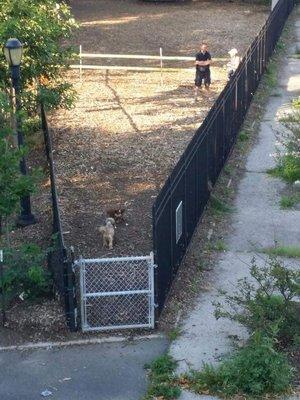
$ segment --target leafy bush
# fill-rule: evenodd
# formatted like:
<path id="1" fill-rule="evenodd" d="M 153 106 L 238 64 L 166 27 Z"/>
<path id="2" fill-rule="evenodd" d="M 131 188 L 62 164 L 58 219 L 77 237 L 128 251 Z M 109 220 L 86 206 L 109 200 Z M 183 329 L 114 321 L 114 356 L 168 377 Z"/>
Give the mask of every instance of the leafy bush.
<path id="1" fill-rule="evenodd" d="M 215 313 L 216 318 L 224 317 L 235 321 L 243 325 L 252 333 L 258 331 L 264 335 L 272 338 L 277 341 L 279 346 L 291 343 L 300 327 L 300 319 L 299 304 L 296 300 L 300 292 L 300 271 L 294 271 L 286 267 L 279 261 L 275 258 L 270 258 L 263 267 L 257 267 L 255 258 L 252 261 L 250 271 L 251 279 L 245 278 L 238 281 L 237 290 L 233 294 L 223 293 L 225 299 L 225 303 L 217 302 Z"/>
<path id="2" fill-rule="evenodd" d="M 66 40 L 70 38 L 77 25 L 72 17 L 69 6 L 64 3 L 53 0 L 1 0 L 0 13 L 0 41 L 4 45 L 9 37 L 17 37 L 24 45 L 24 53 L 22 63 L 22 85 L 23 107 L 29 112 L 36 112 L 37 102 L 42 98 L 46 105 L 50 107 L 56 107 L 60 106 L 69 107 L 74 98 L 74 92 L 70 84 L 66 83 L 64 78 L 63 73 L 75 56 L 72 47 L 66 45 Z M 0 80 L 4 86 L 9 87 L 10 73 L 4 55 L 0 53 Z"/>
<path id="3" fill-rule="evenodd" d="M 206 392 L 208 391 L 213 394 L 218 394 L 222 393 L 228 396 L 239 394 L 255 396 L 273 393 L 281 393 L 286 392 L 290 385 L 293 371 L 289 365 L 285 356 L 277 352 L 273 347 L 272 340 L 257 333 L 252 339 L 248 345 L 237 352 L 233 356 L 216 367 L 207 364 L 202 371 L 190 373 L 186 378 L 191 388 L 198 393 Z"/>
<path id="4" fill-rule="evenodd" d="M 3 279 L 0 283 L 0 288 L 3 292 L 7 303 L 11 302 L 14 298 L 21 295 L 23 298 L 34 299 L 45 296 L 49 296 L 51 294 L 52 286 L 52 281 L 50 273 L 45 270 L 44 266 L 46 254 L 36 244 L 27 244 L 22 246 L 18 249 L 4 249 L 4 270 Z"/>
<path id="5" fill-rule="evenodd" d="M 20 162 L 27 153 L 25 147 L 17 148 L 12 145 L 14 140 L 10 126 L 10 106 L 8 97 L 0 89 L 0 194 L 0 236 L 2 232 L 2 224 L 7 226 L 7 218 L 13 215 L 19 206 L 19 201 L 21 197 L 29 195 L 35 191 L 36 183 L 38 179 L 36 172 L 24 175 L 20 172 Z"/>

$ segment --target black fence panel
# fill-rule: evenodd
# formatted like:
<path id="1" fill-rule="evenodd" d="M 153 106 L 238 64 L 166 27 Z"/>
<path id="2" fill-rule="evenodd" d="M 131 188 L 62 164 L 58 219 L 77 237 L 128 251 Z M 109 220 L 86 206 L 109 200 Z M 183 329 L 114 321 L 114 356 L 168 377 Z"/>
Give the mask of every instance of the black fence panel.
<path id="1" fill-rule="evenodd" d="M 56 184 L 55 171 L 53 157 L 52 137 L 49 131 L 46 115 L 43 105 L 41 107 L 41 114 L 42 128 L 44 136 L 46 155 L 48 164 L 51 189 L 52 211 L 52 234 L 53 232 L 51 249 L 48 254 L 48 266 L 50 271 L 52 272 L 56 289 L 65 308 L 67 323 L 71 331 L 76 331 L 76 308 L 75 285 L 75 277 L 72 268 L 72 261 L 67 252 L 64 242 L 63 233 L 60 215 Z"/>
<path id="2" fill-rule="evenodd" d="M 161 311 L 173 280 L 208 201 L 210 192 L 234 146 L 237 136 L 255 92 L 287 19 L 294 6 L 294 0 L 280 0 L 263 27 L 248 49 L 235 73 L 218 98 L 200 127 L 197 131 L 157 197 L 153 207 L 153 242 L 155 261 L 158 266 L 156 273 L 156 290 L 158 310 Z"/>

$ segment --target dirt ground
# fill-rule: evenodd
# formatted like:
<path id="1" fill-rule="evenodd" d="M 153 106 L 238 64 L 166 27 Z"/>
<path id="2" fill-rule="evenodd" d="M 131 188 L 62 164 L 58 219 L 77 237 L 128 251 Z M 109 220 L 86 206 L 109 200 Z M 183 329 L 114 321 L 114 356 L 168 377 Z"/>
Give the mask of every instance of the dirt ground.
<path id="1" fill-rule="evenodd" d="M 226 82 L 225 59 L 223 63 L 217 62 L 212 66 L 212 83 L 210 91 L 201 93 L 198 103 L 194 103 L 193 92 L 194 69 L 163 74 L 163 85 L 160 85 L 160 72 L 85 71 L 81 83 L 77 71 L 72 71 L 68 76 L 78 92 L 78 99 L 74 109 L 51 114 L 50 124 L 53 131 L 60 200 L 66 244 L 75 246 L 76 254 L 91 257 L 147 254 L 152 250 L 151 237 L 151 207 L 156 195 Z M 195 55 L 200 41 L 205 40 L 209 43 L 212 56 L 225 57 L 229 48 L 237 47 L 242 55 L 266 19 L 267 11 L 265 7 L 246 4 L 213 2 L 155 3 L 128 0 L 118 1 L 83 1 L 76 0 L 71 2 L 73 12 L 81 27 L 74 37 L 73 44 L 82 45 L 84 52 L 135 54 L 157 54 L 161 45 L 165 55 Z M 117 204 L 126 205 L 126 223 L 118 226 L 116 232 L 116 244 L 112 252 L 102 247 L 97 229 L 105 219 L 105 209 Z M 106 60 L 101 60 L 101 65 L 109 65 Z M 114 65 L 121 64 L 115 59 Z"/>
<path id="2" fill-rule="evenodd" d="M 149 253 L 151 249 L 151 207 L 157 193 L 213 102 L 222 89 L 226 80 L 224 62 L 214 62 L 212 69 L 212 85 L 209 93 L 203 92 L 195 105 L 192 96 L 193 70 L 163 74 L 163 85 L 160 85 L 160 72 L 140 73 L 112 71 L 108 72 L 85 72 L 81 83 L 75 70 L 68 77 L 78 91 L 78 100 L 73 110 L 56 112 L 49 117 L 54 135 L 55 155 L 59 186 L 59 192 L 66 242 L 75 246 L 76 253 L 88 257 Z M 237 47 L 243 54 L 267 16 L 266 7 L 245 4 L 212 2 L 166 3 L 159 4 L 128 0 L 75 1 L 71 2 L 75 16 L 82 24 L 73 41 L 77 45 L 82 44 L 84 52 L 97 52 L 157 55 L 160 45 L 165 55 L 194 55 L 200 40 L 208 41 L 212 55 L 223 58 L 230 47 Z M 65 325 L 64 311 L 57 300 L 45 300 L 41 305 L 18 302 L 7 312 L 8 322 L 5 328 L 0 328 L 0 345 L 18 344 L 28 341 L 75 339 L 82 336 L 81 332 L 70 334 Z M 35 242 L 44 247 L 48 247 L 51 234 L 51 202 L 48 179 L 42 181 L 38 193 L 32 197 L 33 211 L 38 221 L 36 225 L 13 231 L 11 237 L 13 243 Z M 96 227 L 104 221 L 104 208 L 117 203 L 126 204 L 126 224 L 118 225 L 116 246 L 112 253 L 102 248 Z M 38 139 L 28 160 L 29 167 L 45 166 L 42 142 Z M 161 327 L 171 326 L 176 313 L 170 305 L 162 319 Z M 178 284 L 190 287 L 189 283 L 179 274 Z M 130 61 L 130 65 L 153 65 L 149 61 L 137 64 Z M 180 302 L 177 295 L 173 295 L 175 302 Z M 116 64 L 105 59 L 106 65 Z M 168 66 L 187 66 L 171 63 Z"/>

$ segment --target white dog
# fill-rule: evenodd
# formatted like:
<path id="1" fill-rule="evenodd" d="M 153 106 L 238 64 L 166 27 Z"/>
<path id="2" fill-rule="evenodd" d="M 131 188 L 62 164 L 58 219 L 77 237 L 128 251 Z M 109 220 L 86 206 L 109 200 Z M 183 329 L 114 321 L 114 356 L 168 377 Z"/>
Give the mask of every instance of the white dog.
<path id="1" fill-rule="evenodd" d="M 108 247 L 110 250 L 114 248 L 113 247 L 115 231 L 114 227 L 115 221 L 113 218 L 107 218 L 105 222 L 105 225 L 99 227 L 99 231 L 102 235 L 103 242 L 103 246 L 108 246 Z"/>

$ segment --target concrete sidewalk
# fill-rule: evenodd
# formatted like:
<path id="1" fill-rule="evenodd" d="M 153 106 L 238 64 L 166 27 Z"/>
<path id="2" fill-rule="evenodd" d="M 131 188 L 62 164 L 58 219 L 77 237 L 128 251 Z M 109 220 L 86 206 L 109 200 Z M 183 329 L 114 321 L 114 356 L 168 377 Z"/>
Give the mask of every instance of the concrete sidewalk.
<path id="1" fill-rule="evenodd" d="M 164 337 L 130 342 L 105 343 L 99 344 L 80 346 L 61 347 L 46 349 L 4 351 L 0 352 L 0 400 L 39 400 L 44 398 L 42 392 L 48 391 L 52 393 L 45 397 L 55 400 L 140 400 L 146 391 L 147 381 L 144 366 L 167 350 L 168 342 Z"/>
<path id="2" fill-rule="evenodd" d="M 291 100 L 300 94 L 300 60 L 289 58 L 280 74 L 281 78 L 276 91 L 280 96 L 270 97 L 261 125 L 257 143 L 252 150 L 248 157 L 244 176 L 240 183 L 235 203 L 235 210 L 232 233 L 225 240 L 229 250 L 222 256 L 214 267 L 213 276 L 208 284 L 209 290 L 199 296 L 197 303 L 193 311 L 183 324 L 182 328 L 183 334 L 171 344 L 170 353 L 179 363 L 179 372 L 184 372 L 190 368 L 201 369 L 204 362 L 215 364 L 227 354 L 233 350 L 231 337 L 238 335 L 242 341 L 248 337 L 245 329 L 231 321 L 221 319 L 217 321 L 213 316 L 214 308 L 211 303 L 218 299 L 218 289 L 230 289 L 234 287 L 238 279 L 249 274 L 248 266 L 252 257 L 264 247 L 274 246 L 275 242 L 285 245 L 299 245 L 300 235 L 300 211 L 281 210 L 279 206 L 281 192 L 285 185 L 281 180 L 269 176 L 265 170 L 275 166 L 274 156 L 277 131 L 283 128 L 278 121 L 281 115 L 290 108 Z M 209 396 L 199 396 L 185 391 L 181 396 L 181 400 L 212 400 L 217 398 Z M 296 45 L 300 43 L 300 19 L 294 23 L 297 41 L 290 50 L 290 54 L 294 54 Z M 299 260 L 290 260 L 285 260 L 287 264 L 299 269 Z M 257 258 L 258 265 L 263 263 L 266 256 L 262 254 L 262 258 Z M 291 400 L 297 397 L 290 397 Z"/>

